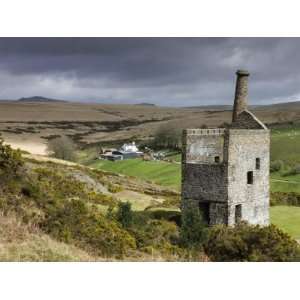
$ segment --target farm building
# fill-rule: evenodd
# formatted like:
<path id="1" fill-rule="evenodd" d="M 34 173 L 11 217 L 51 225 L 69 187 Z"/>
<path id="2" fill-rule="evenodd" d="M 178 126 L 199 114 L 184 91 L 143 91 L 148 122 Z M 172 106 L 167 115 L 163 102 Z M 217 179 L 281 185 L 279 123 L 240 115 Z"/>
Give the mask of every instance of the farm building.
<path id="1" fill-rule="evenodd" d="M 105 159 L 113 161 L 129 159 L 133 159 L 138 158 L 143 156 L 143 152 L 139 151 L 138 147 L 136 146 L 135 142 L 134 142 L 127 144 L 122 144 L 124 145 L 119 148 L 121 149 L 110 151 L 112 152 L 107 152 L 101 155 L 100 156 L 101 159 Z"/>

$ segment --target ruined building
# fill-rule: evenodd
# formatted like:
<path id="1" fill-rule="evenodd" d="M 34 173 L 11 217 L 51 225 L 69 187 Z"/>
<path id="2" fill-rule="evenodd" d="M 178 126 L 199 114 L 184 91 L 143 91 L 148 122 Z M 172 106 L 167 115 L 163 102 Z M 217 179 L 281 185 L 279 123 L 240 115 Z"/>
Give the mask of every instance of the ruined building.
<path id="1" fill-rule="evenodd" d="M 249 72 L 242 70 L 236 72 L 237 77 L 232 122 L 228 128 L 206 129 L 186 129 L 183 133 L 182 178 L 182 210 L 189 206 L 201 211 L 203 218 L 209 225 L 220 224 L 233 225 L 243 220 L 251 224 L 269 225 L 269 170 L 270 134 L 265 125 L 254 116 L 247 108 L 248 84 Z"/>

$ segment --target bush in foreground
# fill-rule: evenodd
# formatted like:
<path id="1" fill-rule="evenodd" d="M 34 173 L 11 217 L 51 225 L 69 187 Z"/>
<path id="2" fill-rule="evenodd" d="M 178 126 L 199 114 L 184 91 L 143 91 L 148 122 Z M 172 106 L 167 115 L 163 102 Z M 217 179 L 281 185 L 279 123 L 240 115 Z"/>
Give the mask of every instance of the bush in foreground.
<path id="1" fill-rule="evenodd" d="M 5 145 L 3 139 L 0 135 L 0 175 L 2 178 L 9 179 L 18 175 L 18 172 L 23 165 L 24 164 L 22 159 L 21 152 L 20 150 L 14 150 L 9 146 L 11 145 Z"/>
<path id="2" fill-rule="evenodd" d="M 180 231 L 180 238 L 181 244 L 185 247 L 189 248 L 193 248 L 201 246 L 206 236 L 207 229 L 203 221 L 202 220 L 202 216 L 199 210 L 192 207 L 189 207 L 184 210 L 184 212 L 182 216 L 182 223 Z"/>
<path id="3" fill-rule="evenodd" d="M 133 214 L 130 202 L 120 202 L 118 205 L 117 215 L 117 219 L 120 224 L 125 228 L 129 228 L 132 223 L 133 219 Z"/>
<path id="4" fill-rule="evenodd" d="M 121 229 L 118 224 L 105 218 L 105 216 L 98 212 L 96 207 L 89 208 L 82 200 L 78 200 L 72 199 L 54 207 L 50 210 L 48 210 L 48 215 L 41 226 L 46 232 L 61 241 L 74 244 L 92 252 L 98 255 L 107 256 L 114 256 L 121 257 L 131 250 L 135 249 L 136 247 L 134 238 L 126 231 Z"/>
<path id="5" fill-rule="evenodd" d="M 280 262 L 299 261 L 300 257 L 299 244 L 288 235 L 273 225 L 262 227 L 257 225 L 255 226 L 242 223 L 234 227 L 229 227 L 222 225 L 215 226 L 209 230 L 207 240 L 204 244 L 204 248 L 207 255 L 214 261 L 276 261 Z"/>

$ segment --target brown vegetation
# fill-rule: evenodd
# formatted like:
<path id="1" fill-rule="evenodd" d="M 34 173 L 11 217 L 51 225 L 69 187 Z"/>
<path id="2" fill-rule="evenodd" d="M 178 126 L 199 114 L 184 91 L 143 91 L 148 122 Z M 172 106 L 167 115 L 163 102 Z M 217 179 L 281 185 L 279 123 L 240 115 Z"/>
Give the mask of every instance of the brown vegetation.
<path id="1" fill-rule="evenodd" d="M 1 101 L 0 106 L 0 128 L 7 142 L 35 154 L 45 154 L 47 141 L 55 137 L 66 135 L 70 136 L 75 142 L 83 145 L 87 144 L 119 142 L 133 139 L 138 140 L 148 140 L 161 127 L 165 124 L 169 124 L 179 130 L 183 128 L 199 128 L 203 126 L 214 127 L 231 120 L 231 112 L 226 110 L 204 110 L 200 108 L 171 108 L 154 106 L 132 105 L 115 105 L 56 102 L 35 103 L 25 102 Z M 280 110 L 280 106 L 272 106 L 256 108 L 256 115 L 265 123 L 287 122 L 300 120 L 300 113 L 296 107 L 292 105 Z"/>

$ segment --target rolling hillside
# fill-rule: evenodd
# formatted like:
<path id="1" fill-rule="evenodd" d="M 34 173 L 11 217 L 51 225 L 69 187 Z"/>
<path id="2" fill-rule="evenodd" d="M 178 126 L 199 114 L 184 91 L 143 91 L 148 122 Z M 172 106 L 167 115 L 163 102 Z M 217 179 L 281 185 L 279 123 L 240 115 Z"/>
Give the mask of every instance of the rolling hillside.
<path id="1" fill-rule="evenodd" d="M 55 101 L 24 101 L 0 101 L 0 131 L 7 142 L 13 146 L 35 154 L 46 154 L 46 146 L 49 139 L 61 135 L 69 135 L 74 141 L 82 146 L 101 144 L 113 144 L 133 140 L 149 140 L 161 126 L 167 124 L 181 128 L 198 128 L 204 125 L 211 127 L 216 127 L 231 120 L 231 110 L 219 110 L 220 106 L 213 108 L 213 106 L 188 108 L 162 107 L 150 105 L 95 104 Z M 299 102 L 255 107 L 257 116 L 267 124 L 276 123 L 300 122 Z"/>

